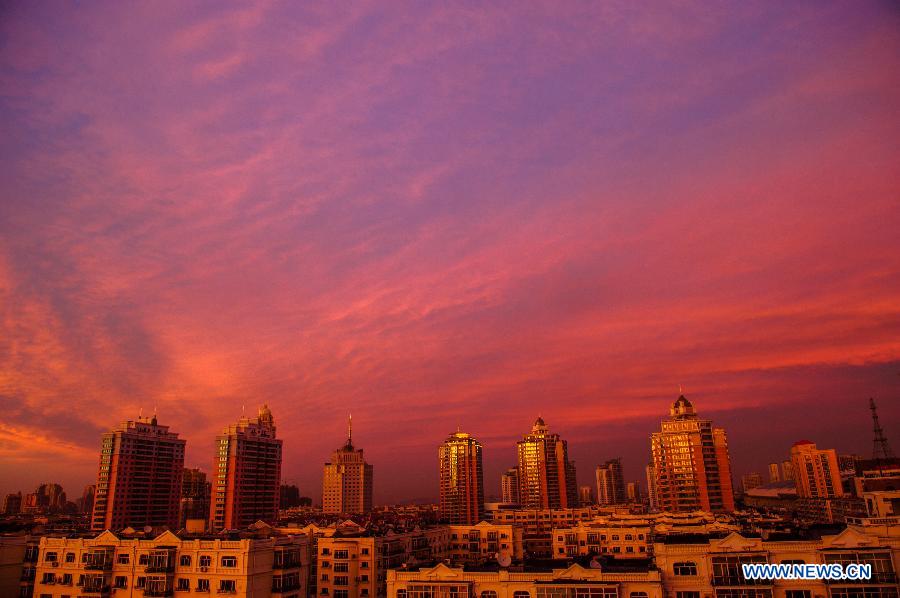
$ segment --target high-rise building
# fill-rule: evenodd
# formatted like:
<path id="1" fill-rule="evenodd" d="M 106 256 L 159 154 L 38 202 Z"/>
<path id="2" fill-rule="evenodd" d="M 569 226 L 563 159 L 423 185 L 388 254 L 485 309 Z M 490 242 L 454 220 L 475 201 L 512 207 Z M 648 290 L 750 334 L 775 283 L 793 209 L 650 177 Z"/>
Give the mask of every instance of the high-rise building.
<path id="1" fill-rule="evenodd" d="M 11 515 L 20 513 L 22 508 L 22 495 L 20 491 L 16 493 L 11 493 L 6 495 L 3 505 L 3 514 Z"/>
<path id="2" fill-rule="evenodd" d="M 626 503 L 626 496 L 625 485 L 622 468 L 621 458 L 614 458 L 597 467 L 595 473 L 597 492 L 597 503 L 601 505 L 622 504 Z"/>
<path id="3" fill-rule="evenodd" d="M 656 468 L 652 462 L 645 467 L 648 489 L 648 505 L 650 509 L 658 509 L 656 485 L 657 478 L 656 475 Z"/>
<path id="4" fill-rule="evenodd" d="M 752 472 L 744 475 L 741 479 L 742 491 L 746 493 L 747 491 L 758 487 L 763 485 L 763 480 L 761 475 L 757 472 Z"/>
<path id="5" fill-rule="evenodd" d="M 352 443 L 352 418 L 348 425 L 348 435 L 346 444 L 333 452 L 331 462 L 325 464 L 323 475 L 323 509 L 325 513 L 359 514 L 370 512 L 372 508 L 373 482 L 373 466 L 365 461 L 362 449 L 356 449 Z"/>
<path id="6" fill-rule="evenodd" d="M 781 466 L 782 470 L 782 476 L 784 481 L 790 481 L 794 480 L 794 474 L 793 465 L 790 459 L 782 462 Z"/>
<path id="7" fill-rule="evenodd" d="M 586 506 L 594 504 L 594 496 L 593 488 L 589 485 L 585 486 L 579 486 L 579 501 L 581 506 Z"/>
<path id="8" fill-rule="evenodd" d="M 228 426 L 217 436 L 209 517 L 211 530 L 240 529 L 258 521 L 274 522 L 278 515 L 282 457 L 282 440 L 277 438 L 274 417 L 266 404 L 259 408 L 257 418 L 241 417 L 237 423 Z"/>
<path id="9" fill-rule="evenodd" d="M 301 496 L 299 487 L 291 484 L 282 484 L 280 488 L 280 508 L 283 509 L 294 508 L 300 506 L 301 502 Z"/>
<path id="10" fill-rule="evenodd" d="M 518 468 L 514 467 L 509 469 L 501 475 L 501 498 L 503 503 L 519 504 L 518 472 Z"/>
<path id="11" fill-rule="evenodd" d="M 92 484 L 85 486 L 83 491 L 79 506 L 80 508 L 80 512 L 86 514 L 91 514 L 93 511 L 95 492 L 96 486 Z"/>
<path id="12" fill-rule="evenodd" d="M 484 518 L 484 500 L 482 458 L 482 446 L 475 438 L 464 432 L 458 431 L 449 436 L 438 448 L 440 488 L 440 511 L 442 519 L 452 524 L 475 525 Z"/>
<path id="13" fill-rule="evenodd" d="M 769 482 L 773 483 L 781 481 L 780 467 L 778 463 L 769 463 Z"/>
<path id="14" fill-rule="evenodd" d="M 206 473 L 196 468 L 184 468 L 183 473 L 180 506 L 179 527 L 184 527 L 188 520 L 207 519 L 210 511 L 210 504 L 211 484 L 207 479 Z"/>
<path id="15" fill-rule="evenodd" d="M 794 443 L 790 451 L 798 498 L 832 498 L 844 496 L 842 486 L 837 454 L 834 449 L 817 449 L 816 444 L 808 440 L 802 440 Z"/>
<path id="16" fill-rule="evenodd" d="M 676 512 L 700 510 L 716 512 L 734 512 L 734 501 L 730 462 L 725 431 L 719 428 L 713 428 L 710 420 L 700 419 L 690 401 L 682 395 L 673 404 L 670 410 L 671 419 L 662 421 L 661 430 L 651 434 L 651 451 L 655 468 L 657 509 Z"/>
<path id="17" fill-rule="evenodd" d="M 178 433 L 170 432 L 168 426 L 159 425 L 155 414 L 152 418 L 140 418 L 136 421 L 123 421 L 119 427 L 103 435 L 98 478 L 95 493 L 92 526 L 94 530 L 118 530 L 127 527 L 162 526 L 174 529 L 178 523 L 180 493 L 186 441 L 178 438 Z"/>
<path id="18" fill-rule="evenodd" d="M 629 503 L 640 503 L 642 499 L 641 487 L 639 482 L 628 482 L 626 485 L 626 493 L 627 499 Z"/>
<path id="19" fill-rule="evenodd" d="M 551 434 L 542 417 L 537 418 L 530 433 L 517 443 L 518 467 L 519 504 L 527 508 L 564 508 L 577 507 L 578 497 L 574 462 L 569 461 L 567 453 L 567 443 L 557 434 Z"/>

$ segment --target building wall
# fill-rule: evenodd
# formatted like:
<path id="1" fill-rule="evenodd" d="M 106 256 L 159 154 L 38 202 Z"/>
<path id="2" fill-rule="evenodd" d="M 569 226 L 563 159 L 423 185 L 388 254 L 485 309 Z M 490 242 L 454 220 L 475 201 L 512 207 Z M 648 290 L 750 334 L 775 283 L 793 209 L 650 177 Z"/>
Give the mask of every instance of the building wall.
<path id="1" fill-rule="evenodd" d="M 524 531 L 522 527 L 508 524 L 504 525 L 483 522 L 476 525 L 467 526 L 461 525 L 449 525 L 450 540 L 448 557 L 455 563 L 481 563 L 495 560 L 498 554 L 508 556 L 515 561 L 521 561 L 524 557 Z"/>

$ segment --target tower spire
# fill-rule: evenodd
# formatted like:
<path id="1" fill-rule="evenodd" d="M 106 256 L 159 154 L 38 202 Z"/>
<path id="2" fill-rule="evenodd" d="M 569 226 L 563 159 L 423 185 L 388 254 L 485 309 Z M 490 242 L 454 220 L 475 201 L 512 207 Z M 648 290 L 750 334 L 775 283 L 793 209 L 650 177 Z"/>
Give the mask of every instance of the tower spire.
<path id="1" fill-rule="evenodd" d="M 873 397 L 869 399 L 869 407 L 872 414 L 874 439 L 873 440 L 873 460 L 893 458 L 893 454 L 887 439 L 882 428 L 881 428 L 877 412 L 877 408 Z"/>
<path id="2" fill-rule="evenodd" d="M 347 445 L 348 447 L 352 447 L 352 413 L 348 413 L 348 436 Z"/>

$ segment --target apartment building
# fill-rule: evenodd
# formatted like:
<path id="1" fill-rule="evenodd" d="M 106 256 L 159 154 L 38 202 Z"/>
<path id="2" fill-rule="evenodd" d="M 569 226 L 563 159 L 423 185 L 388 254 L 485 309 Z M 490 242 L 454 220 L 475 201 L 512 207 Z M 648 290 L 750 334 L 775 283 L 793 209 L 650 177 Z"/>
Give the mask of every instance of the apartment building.
<path id="1" fill-rule="evenodd" d="M 600 515 L 611 510 L 592 505 L 593 506 L 565 509 L 518 509 L 504 508 L 493 503 L 488 503 L 486 514 L 489 522 L 497 524 L 514 525 L 522 528 L 525 558 L 549 558 L 552 554 L 552 531 L 556 528 L 571 527 L 579 521 L 591 520 Z"/>
<path id="2" fill-rule="evenodd" d="M 282 598 L 302 598 L 306 596 L 309 567 L 308 538 L 304 535 L 241 539 L 205 538 L 183 539 L 168 530 L 153 539 L 123 537 L 107 531 L 93 538 L 67 538 L 43 537 L 40 542 L 34 591 L 35 598 L 61 598 L 79 596 L 125 596 L 141 598 L 205 596 L 215 594 L 249 598 L 273 597 Z"/>
<path id="3" fill-rule="evenodd" d="M 521 561 L 524 557 L 524 531 L 522 527 L 509 524 L 503 525 L 486 522 L 481 522 L 473 526 L 450 525 L 450 540 L 448 558 L 455 563 L 480 563 L 495 560 L 498 556 L 508 557 L 514 561 Z"/>

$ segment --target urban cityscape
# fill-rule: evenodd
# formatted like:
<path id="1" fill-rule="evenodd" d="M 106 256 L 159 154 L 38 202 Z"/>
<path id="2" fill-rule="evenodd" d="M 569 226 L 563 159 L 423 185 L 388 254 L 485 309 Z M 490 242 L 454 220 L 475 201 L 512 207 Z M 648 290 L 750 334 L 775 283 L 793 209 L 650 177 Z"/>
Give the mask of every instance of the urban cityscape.
<path id="1" fill-rule="evenodd" d="M 481 597 L 569 591 L 571 583 L 584 583 L 572 595 L 693 598 L 711 592 L 726 598 L 772 598 L 782 590 L 788 598 L 809 598 L 823 592 L 846 597 L 895 597 L 899 586 L 894 563 L 900 554 L 900 465 L 882 428 L 874 399 L 869 400 L 873 429 L 873 455 L 844 455 L 799 439 L 764 474 L 750 473 L 734 488 L 726 431 L 701 416 L 688 398 L 680 394 L 650 441 L 646 480 L 626 480 L 619 456 L 595 466 L 596 485 L 578 487 L 567 443 L 540 415 L 516 444 L 517 463 L 496 480 L 500 500 L 485 501 L 495 490 L 485 484 L 481 442 L 460 428 L 437 445 L 438 504 L 373 506 L 374 467 L 353 440 L 352 416 L 348 416 L 346 440 L 323 466 L 321 493 L 313 500 L 281 481 L 283 439 L 277 437 L 275 416 L 267 405 L 229 425 L 216 437 L 210 472 L 184 467 L 185 442 L 155 415 L 122 422 L 101 438 L 97 480 L 72 502 L 58 483 L 43 483 L 32 493 L 15 492 L 4 497 L 0 541 L 3 554 L 0 593 L 21 598 L 129 594 L 155 597 L 209 593 L 261 596 L 352 598 L 388 596 L 469 596 L 477 584 Z M 767 584 L 743 578 L 741 563 L 870 563 L 876 573 L 869 581 L 841 588 L 824 581 L 798 590 L 795 580 Z"/>
<path id="2" fill-rule="evenodd" d="M 896 0 L 463 2 L 218 0 L 2 0 L 0 18 L 0 598 L 900 598 L 900 14 Z"/>

